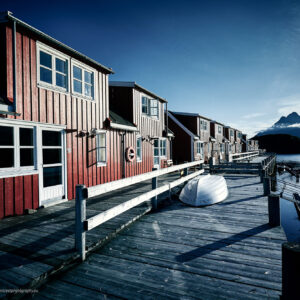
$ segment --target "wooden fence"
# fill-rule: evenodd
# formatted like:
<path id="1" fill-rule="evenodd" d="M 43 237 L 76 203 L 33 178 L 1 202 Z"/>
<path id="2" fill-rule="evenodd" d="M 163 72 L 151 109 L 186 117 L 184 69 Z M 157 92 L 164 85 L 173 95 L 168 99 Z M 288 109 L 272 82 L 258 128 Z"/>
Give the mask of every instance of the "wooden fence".
<path id="1" fill-rule="evenodd" d="M 86 254 L 86 232 L 121 214 L 130 209 L 141 204 L 146 201 L 152 198 L 152 209 L 157 209 L 157 196 L 167 191 L 171 191 L 171 189 L 205 172 L 202 166 L 204 162 L 203 160 L 187 163 L 170 167 L 123 179 L 108 183 L 87 188 L 83 185 L 76 185 L 76 206 L 75 229 L 75 248 L 79 253 L 82 261 L 85 260 Z M 99 196 L 109 192 L 117 190 L 138 183 L 139 183 L 152 179 L 152 190 L 98 214 L 86 220 L 86 202 L 89 198 Z M 184 170 L 184 176 L 174 181 L 160 187 L 157 187 L 157 177 L 180 170 Z M 188 168 L 192 167 L 198 167 L 198 170 L 188 175 Z"/>
<path id="2" fill-rule="evenodd" d="M 249 152 L 246 152 L 233 154 L 229 154 L 229 161 L 237 161 L 246 160 L 251 161 L 249 160 L 253 158 L 254 157 L 259 156 L 259 151 L 253 151 Z"/>

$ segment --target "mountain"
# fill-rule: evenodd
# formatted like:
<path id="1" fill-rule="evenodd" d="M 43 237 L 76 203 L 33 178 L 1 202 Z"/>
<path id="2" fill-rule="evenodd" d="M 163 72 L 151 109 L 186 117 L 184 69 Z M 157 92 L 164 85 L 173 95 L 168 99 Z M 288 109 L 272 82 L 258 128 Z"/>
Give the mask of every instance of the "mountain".
<path id="1" fill-rule="evenodd" d="M 279 121 L 278 121 L 272 126 L 275 127 L 279 127 L 292 125 L 296 124 L 300 124 L 300 116 L 295 112 L 293 112 L 286 117 L 282 116 Z"/>
<path id="2" fill-rule="evenodd" d="M 259 140 L 260 148 L 265 149 L 269 152 L 275 152 L 279 154 L 291 154 L 300 153 L 300 117 L 295 111 L 287 116 L 282 116 L 274 125 L 267 129 L 259 132 L 253 139 Z"/>
<path id="3" fill-rule="evenodd" d="M 269 135 L 281 134 L 285 134 L 293 136 L 300 138 L 300 116 L 295 112 L 293 112 L 286 117 L 282 116 L 274 125 L 267 129 L 259 132 L 255 137 L 256 138 L 260 136 Z"/>

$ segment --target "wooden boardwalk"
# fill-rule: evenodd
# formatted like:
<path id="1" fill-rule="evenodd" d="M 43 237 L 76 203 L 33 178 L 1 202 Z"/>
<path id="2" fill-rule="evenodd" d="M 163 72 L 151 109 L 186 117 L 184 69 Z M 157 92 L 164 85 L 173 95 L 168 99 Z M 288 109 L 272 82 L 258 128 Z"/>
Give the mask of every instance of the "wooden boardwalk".
<path id="1" fill-rule="evenodd" d="M 6 297 L 3 290 L 8 289 L 29 288 L 37 286 L 50 276 L 57 273 L 61 270 L 66 268 L 77 262 L 79 256 L 74 249 L 75 211 L 75 201 L 68 201 L 58 205 L 38 210 L 36 214 L 2 219 L 0 225 L 0 298 Z M 150 203 L 147 202 L 109 221 L 97 228 L 87 233 L 87 246 L 89 250 L 101 245 L 113 238 L 116 234 L 134 221 L 150 211 Z M 139 195 L 151 190 L 151 181 L 146 182 L 125 188 L 105 196 L 91 199 L 87 204 L 87 216 L 89 217 L 108 209 Z M 177 173 L 159 178 L 159 185 L 179 178 L 179 174 Z M 163 195 L 159 198 L 163 199 L 167 195 Z"/>
<path id="2" fill-rule="evenodd" d="M 67 299 L 75 296 L 79 299 L 224 299 L 278 299 L 281 292 L 281 244 L 287 240 L 281 227 L 269 227 L 268 220 L 267 197 L 263 197 L 263 189 L 258 176 L 250 175 L 227 175 L 226 178 L 230 194 L 225 202 L 204 208 L 195 208 L 187 206 L 175 199 L 171 204 L 144 216 L 121 233 L 109 243 L 89 256 L 87 261 L 77 266 L 45 285 L 35 297 L 37 299 Z M 105 227 L 100 226 L 101 230 L 105 231 Z"/>

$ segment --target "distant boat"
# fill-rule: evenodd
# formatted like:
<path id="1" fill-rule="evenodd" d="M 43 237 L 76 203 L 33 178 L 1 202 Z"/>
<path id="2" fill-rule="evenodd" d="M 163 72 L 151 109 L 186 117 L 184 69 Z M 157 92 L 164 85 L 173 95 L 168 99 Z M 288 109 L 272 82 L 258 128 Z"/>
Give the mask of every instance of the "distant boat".
<path id="1" fill-rule="evenodd" d="M 228 195 L 228 191 L 226 181 L 223 176 L 215 175 L 201 175 L 189 181 L 182 190 L 180 194 L 179 199 L 183 202 L 189 205 L 199 207 L 197 206 L 202 206 L 211 205 L 225 200 Z"/>

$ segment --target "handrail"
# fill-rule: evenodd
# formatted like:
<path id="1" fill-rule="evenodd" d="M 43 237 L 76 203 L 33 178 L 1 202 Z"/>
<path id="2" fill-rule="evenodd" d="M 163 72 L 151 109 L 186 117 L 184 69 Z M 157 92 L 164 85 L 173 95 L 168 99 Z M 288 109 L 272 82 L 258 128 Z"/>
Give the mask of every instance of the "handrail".
<path id="1" fill-rule="evenodd" d="M 75 226 L 75 249 L 79 252 L 81 260 L 85 260 L 86 254 L 86 232 L 121 214 L 130 209 L 152 198 L 152 209 L 157 208 L 157 196 L 162 193 L 172 189 L 174 187 L 203 173 L 204 171 L 202 164 L 205 162 L 202 160 L 197 161 L 174 166 L 168 168 L 157 170 L 151 172 L 120 180 L 88 188 L 83 185 L 76 185 L 76 203 Z M 152 190 L 107 210 L 87 219 L 86 218 L 86 202 L 89 198 L 101 195 L 105 193 L 145 181 L 151 179 L 152 179 Z M 157 177 L 163 175 L 176 171 L 184 169 L 184 177 L 157 188 Z M 201 169 L 193 173 L 188 175 L 188 168 L 199 165 Z"/>
<path id="2" fill-rule="evenodd" d="M 259 154 L 259 151 L 253 151 L 249 152 L 244 152 L 231 154 L 232 157 L 237 156 L 244 154 L 244 155 L 247 154 L 252 154 L 256 153 Z"/>

